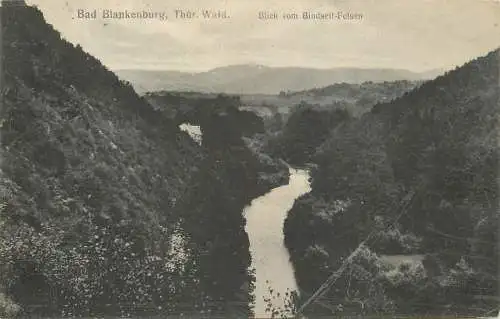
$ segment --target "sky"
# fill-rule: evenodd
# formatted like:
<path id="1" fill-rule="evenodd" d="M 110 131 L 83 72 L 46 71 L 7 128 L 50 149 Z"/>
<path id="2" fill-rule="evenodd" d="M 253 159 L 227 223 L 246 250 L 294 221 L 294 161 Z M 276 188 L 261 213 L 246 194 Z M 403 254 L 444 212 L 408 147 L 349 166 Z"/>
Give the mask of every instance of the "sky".
<path id="1" fill-rule="evenodd" d="M 450 69 L 500 46 L 500 0 L 87 0 L 83 3 L 75 0 L 26 0 L 30 4 L 35 4 L 44 13 L 45 19 L 57 29 L 70 42 L 81 45 L 84 50 L 97 57 L 111 69 L 177 70 L 195 72 L 233 64 L 260 64 L 270 66 L 295 66 L 319 68 L 349 67 L 406 69 L 419 72 L 434 69 Z M 362 20 L 284 20 L 281 14 L 295 12 L 301 15 L 303 11 L 329 13 L 336 12 L 363 14 Z M 167 19 L 102 19 L 102 10 L 167 12 Z M 203 9 L 224 10 L 230 17 L 226 19 L 175 19 L 175 10 L 190 10 L 199 14 Z M 78 19 L 78 9 L 97 10 L 98 19 Z M 280 18 L 275 20 L 263 20 L 258 18 L 259 11 L 276 12 Z"/>

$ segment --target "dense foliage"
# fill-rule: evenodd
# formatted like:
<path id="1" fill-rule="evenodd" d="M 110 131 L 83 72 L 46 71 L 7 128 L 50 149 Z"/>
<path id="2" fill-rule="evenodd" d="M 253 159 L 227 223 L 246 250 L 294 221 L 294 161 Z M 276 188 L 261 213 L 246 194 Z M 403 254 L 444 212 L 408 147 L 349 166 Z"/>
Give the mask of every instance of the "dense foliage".
<path id="1" fill-rule="evenodd" d="M 321 285 L 334 270 L 338 269 L 348 255 L 362 242 L 373 257 L 368 264 L 360 265 L 364 270 L 352 277 L 346 270 L 320 302 L 306 309 L 317 314 L 387 313 L 445 315 L 484 315 L 496 309 L 498 290 L 498 143 L 497 137 L 499 104 L 499 51 L 497 50 L 428 82 L 392 102 L 379 104 L 359 119 L 350 119 L 337 126 L 312 157 L 316 167 L 312 173 L 312 192 L 297 201 L 285 224 L 286 243 L 291 253 L 299 283 L 306 297 Z M 377 276 L 365 277 L 360 275 L 381 262 L 390 269 L 377 271 Z M 401 255 L 402 264 L 387 262 L 389 255 Z M 367 282 L 371 284 L 348 293 L 345 289 Z M 360 266 L 359 262 L 351 262 L 352 267 Z"/>
<path id="2" fill-rule="evenodd" d="M 169 247 L 176 219 L 173 213 L 174 200 L 183 193 L 192 171 L 201 160 L 202 154 L 191 140 L 140 98 L 127 83 L 122 82 L 90 55 L 60 38 L 59 34 L 44 22 L 41 12 L 30 7 L 7 7 L 2 9 L 2 148 L 1 194 L 2 198 L 0 241 L 1 290 L 27 313 L 88 315 L 99 313 L 122 314 L 157 311 L 163 308 L 172 309 L 174 299 L 191 293 L 184 289 L 189 281 L 195 280 L 188 269 L 182 270 L 172 266 L 173 257 Z"/>
<path id="3" fill-rule="evenodd" d="M 266 121 L 267 126 L 271 129 L 278 127 L 280 132 L 267 137 L 265 144 L 265 150 L 272 155 L 281 157 L 292 164 L 299 165 L 310 162 L 317 149 L 336 128 L 340 124 L 352 118 L 356 118 L 369 111 L 375 104 L 390 101 L 418 86 L 419 82 L 403 81 L 377 83 L 369 82 L 358 84 L 340 83 L 325 87 L 300 92 L 284 93 L 278 98 L 294 106 L 290 108 L 289 113 L 284 116 L 278 113 Z"/>
<path id="4" fill-rule="evenodd" d="M 214 311 L 240 300 L 239 309 L 224 310 L 247 317 L 252 282 L 247 270 L 249 262 L 248 239 L 244 231 L 243 208 L 251 198 L 274 186 L 272 181 L 260 178 L 262 173 L 276 173 L 279 169 L 272 165 L 263 165 L 241 140 L 242 128 L 226 119 L 224 108 L 189 116 L 203 122 L 204 144 L 200 147 L 178 128 L 178 121 L 137 95 L 128 83 L 121 81 L 95 58 L 61 38 L 60 34 L 46 23 L 39 9 L 23 6 L 1 7 L 2 23 L 2 80 L 0 201 L 0 316 L 27 315 L 50 316 L 130 316 Z M 198 100 L 198 106 L 221 103 L 228 100 L 221 97 L 216 101 Z"/>
<path id="5" fill-rule="evenodd" d="M 242 112 L 237 109 L 239 99 L 220 95 L 212 97 L 202 96 L 183 98 L 183 104 L 170 104 L 163 93 L 151 93 L 147 99 L 155 99 L 156 106 L 168 113 L 172 108 L 176 110 L 174 120 L 179 123 L 187 122 L 200 125 L 203 133 L 202 147 L 207 151 L 207 155 L 200 165 L 190 184 L 190 187 L 176 207 L 181 213 L 185 228 L 193 243 L 197 248 L 194 253 L 198 268 L 197 276 L 200 280 L 200 289 L 207 293 L 204 304 L 200 307 L 205 312 L 215 315 L 246 318 L 250 315 L 249 300 L 254 278 L 249 271 L 250 263 L 249 243 L 242 214 L 243 207 L 249 204 L 251 200 L 263 194 L 273 187 L 285 182 L 288 177 L 285 165 L 278 165 L 271 159 L 266 161 L 253 150 L 248 147 L 244 140 L 252 140 L 254 134 L 262 130 L 262 120 L 250 112 Z"/>
<path id="6" fill-rule="evenodd" d="M 265 149 L 275 156 L 283 158 L 288 162 L 295 165 L 308 162 L 315 153 L 318 146 L 321 145 L 328 136 L 331 130 L 335 128 L 339 123 L 348 119 L 349 115 L 348 111 L 340 109 L 336 110 L 322 110 L 306 104 L 302 104 L 297 106 L 296 110 L 291 114 L 283 128 L 282 133 L 270 139 L 267 143 Z"/>
<path id="7" fill-rule="evenodd" d="M 187 93 L 177 92 L 161 92 L 150 92 L 145 95 L 145 98 L 165 114 L 179 124 L 186 122 L 199 125 L 203 128 L 205 126 L 205 122 L 210 121 L 211 116 L 225 116 L 230 120 L 226 125 L 232 124 L 237 138 L 240 131 L 244 136 L 250 136 L 264 131 L 264 124 L 261 118 L 260 118 L 252 112 L 237 109 L 241 106 L 241 101 L 239 96 L 220 94 Z"/>

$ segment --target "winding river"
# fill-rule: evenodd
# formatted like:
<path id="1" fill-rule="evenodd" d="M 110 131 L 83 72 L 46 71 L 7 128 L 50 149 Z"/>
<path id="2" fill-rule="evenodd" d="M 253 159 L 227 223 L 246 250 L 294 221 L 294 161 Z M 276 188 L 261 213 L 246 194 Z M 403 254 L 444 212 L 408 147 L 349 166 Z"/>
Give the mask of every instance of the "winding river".
<path id="1" fill-rule="evenodd" d="M 252 257 L 252 267 L 255 271 L 256 280 L 254 293 L 255 297 L 254 312 L 256 318 L 270 318 L 270 313 L 265 312 L 267 304 L 263 299 L 270 296 L 270 287 L 275 295 L 280 294 L 280 296 L 272 301 L 272 306 L 283 309 L 285 292 L 297 291 L 297 286 L 292 265 L 289 259 L 289 254 L 284 244 L 283 226 L 288 212 L 292 207 L 296 198 L 311 191 L 309 180 L 309 171 L 290 168 L 290 178 L 288 184 L 275 188 L 266 194 L 255 199 L 245 208 L 243 212 L 247 222 L 246 229 L 250 242 L 250 250 Z"/>
<path id="2" fill-rule="evenodd" d="M 243 211 L 246 221 L 245 229 L 249 237 L 252 260 L 252 267 L 255 271 L 256 280 L 254 294 L 255 302 L 252 306 L 256 318 L 270 318 L 271 314 L 265 311 L 267 304 L 263 299 L 270 297 L 270 288 L 277 298 L 272 300 L 272 306 L 284 310 L 285 293 L 293 291 L 298 291 L 293 269 L 288 251 L 284 244 L 283 226 L 288 213 L 297 198 L 302 195 L 308 193 L 311 189 L 309 181 L 309 172 L 306 170 L 289 168 L 290 179 L 288 184 L 273 189 L 264 195 L 253 200 Z M 202 133 L 200 127 L 189 123 L 183 123 L 178 127 L 183 131 L 187 132 L 194 141 L 201 145 L 202 141 Z"/>

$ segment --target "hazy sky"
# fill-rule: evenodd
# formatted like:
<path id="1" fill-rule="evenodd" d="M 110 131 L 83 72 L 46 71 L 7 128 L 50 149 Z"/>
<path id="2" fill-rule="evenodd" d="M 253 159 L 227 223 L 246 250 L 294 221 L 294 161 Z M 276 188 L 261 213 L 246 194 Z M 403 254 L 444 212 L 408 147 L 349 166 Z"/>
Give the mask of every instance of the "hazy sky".
<path id="1" fill-rule="evenodd" d="M 272 66 L 304 66 L 321 68 L 346 67 L 398 68 L 420 71 L 437 68 L 451 68 L 500 46 L 500 0 L 87 0 L 83 3 L 75 0 L 27 0 L 31 4 L 35 4 L 43 11 L 45 18 L 71 42 L 78 43 L 87 51 L 96 56 L 111 69 L 137 68 L 194 71 L 232 64 L 256 63 Z M 311 11 L 316 12 L 350 12 L 363 14 L 363 20 L 350 21 L 286 21 L 282 19 L 270 21 L 258 20 L 258 12 L 267 10 L 279 13 Z M 101 18 L 103 9 L 166 12 L 169 18 L 165 21 L 155 20 L 105 20 Z M 203 9 L 225 9 L 231 18 L 223 20 L 185 20 L 175 19 L 175 9 L 193 10 L 198 12 Z M 84 20 L 75 18 L 78 9 L 98 10 L 98 20 Z"/>

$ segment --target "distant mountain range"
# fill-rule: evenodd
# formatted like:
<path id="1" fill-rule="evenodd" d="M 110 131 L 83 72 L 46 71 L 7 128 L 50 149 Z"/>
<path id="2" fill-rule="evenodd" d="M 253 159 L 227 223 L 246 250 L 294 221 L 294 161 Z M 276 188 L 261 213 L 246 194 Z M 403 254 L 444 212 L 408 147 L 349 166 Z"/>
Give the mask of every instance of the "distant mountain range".
<path id="1" fill-rule="evenodd" d="M 438 69 L 420 73 L 399 69 L 380 69 L 346 68 L 320 69 L 297 67 L 271 67 L 260 65 L 246 64 L 244 65 L 235 65 L 217 68 L 205 72 L 191 73 L 176 71 L 161 70 L 157 71 L 149 70 L 130 69 L 116 70 L 115 72 L 119 77 L 132 83 L 137 92 L 142 93 L 149 91 L 158 91 L 162 90 L 173 91 L 191 91 L 211 93 L 215 92 L 237 94 L 277 94 L 281 91 L 299 91 L 322 87 L 337 83 L 360 83 L 369 81 L 376 82 L 404 80 L 422 80 L 431 79 L 445 72 Z"/>

